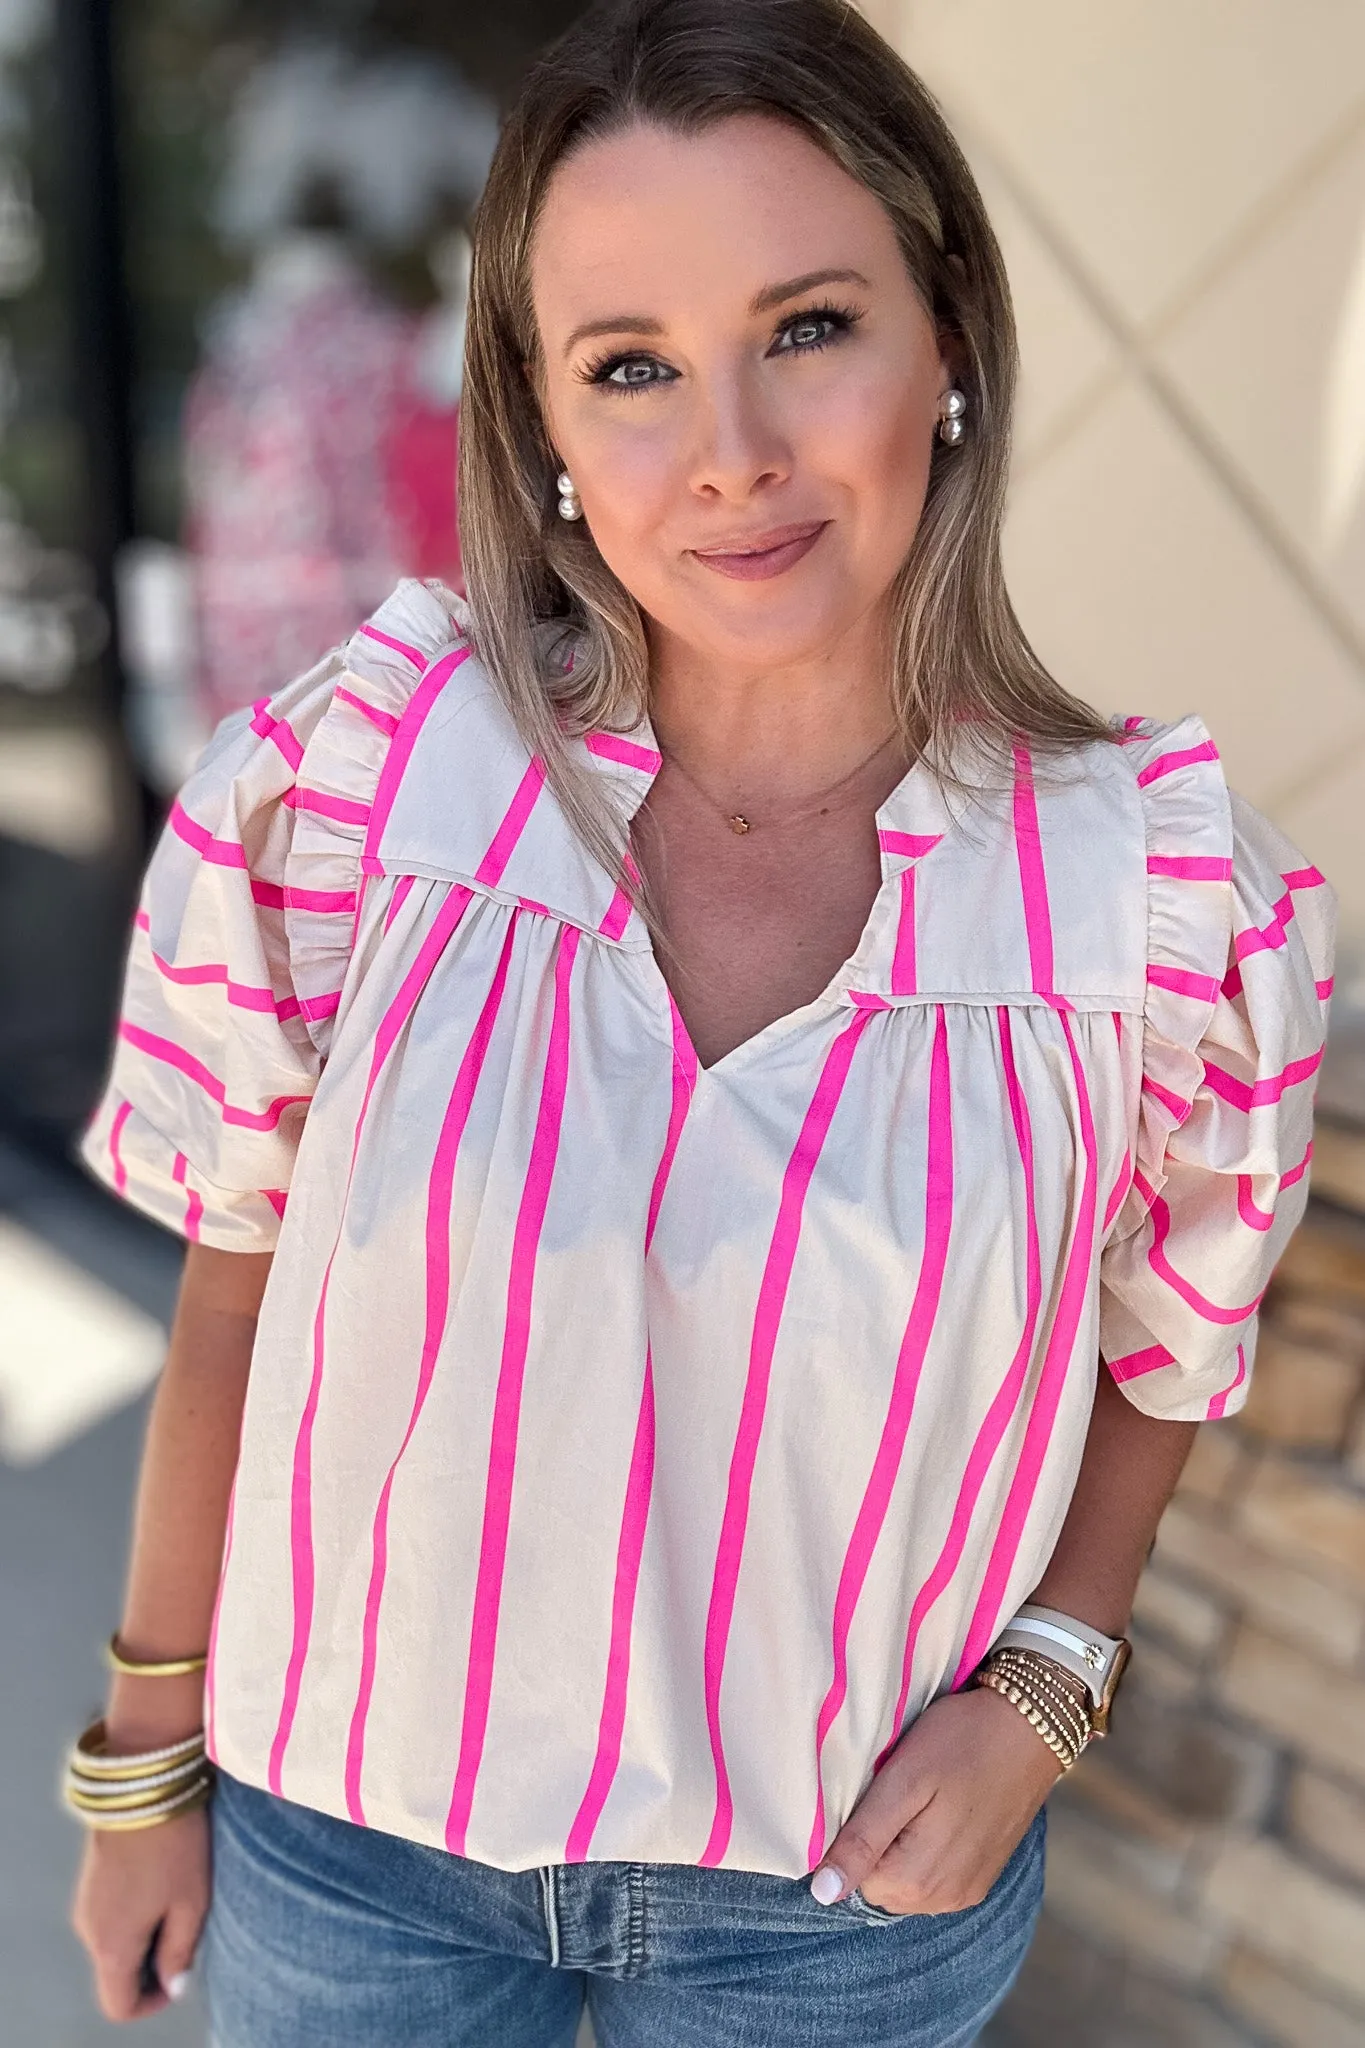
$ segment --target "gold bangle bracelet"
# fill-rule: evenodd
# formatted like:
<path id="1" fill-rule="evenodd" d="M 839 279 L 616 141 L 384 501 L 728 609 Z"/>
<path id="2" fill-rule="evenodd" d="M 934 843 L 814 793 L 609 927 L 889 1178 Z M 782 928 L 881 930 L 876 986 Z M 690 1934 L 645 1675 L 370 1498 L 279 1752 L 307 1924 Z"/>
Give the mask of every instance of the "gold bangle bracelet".
<path id="1" fill-rule="evenodd" d="M 160 1825 L 194 1811 L 208 1803 L 213 1791 L 212 1780 L 207 1779 L 190 1793 L 156 1807 L 105 1818 L 81 1809 L 73 1809 L 86 1827 L 96 1832 L 134 1831 Z"/>
<path id="2" fill-rule="evenodd" d="M 153 1770 L 170 1768 L 204 1752 L 205 1740 L 203 1731 L 199 1730 L 175 1743 L 137 1754 L 108 1754 L 106 1750 L 107 1734 L 103 1717 L 89 1724 L 78 1739 L 71 1754 L 71 1764 L 78 1774 L 92 1779 L 115 1780 L 140 1777 Z"/>
<path id="3" fill-rule="evenodd" d="M 150 1793 L 146 1790 L 124 1794 L 91 1795 L 76 1785 L 70 1783 L 66 1789 L 67 1804 L 84 1816 L 89 1815 L 146 1813 L 178 1802 L 182 1796 L 187 1798 L 191 1791 L 203 1789 L 211 1782 L 207 1772 L 197 1771 Z"/>
<path id="4" fill-rule="evenodd" d="M 153 1678 L 167 1678 L 195 1674 L 206 1669 L 208 1660 L 207 1653 L 176 1659 L 145 1662 L 129 1659 L 121 1649 L 117 1631 L 109 1639 L 106 1654 L 109 1665 L 113 1670 L 124 1675 Z"/>

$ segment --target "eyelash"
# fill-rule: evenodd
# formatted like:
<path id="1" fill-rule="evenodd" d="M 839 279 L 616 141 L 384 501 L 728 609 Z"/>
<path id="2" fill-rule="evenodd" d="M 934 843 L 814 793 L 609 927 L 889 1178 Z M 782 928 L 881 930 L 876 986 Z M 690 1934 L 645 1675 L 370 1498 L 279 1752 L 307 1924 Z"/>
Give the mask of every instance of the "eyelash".
<path id="1" fill-rule="evenodd" d="M 801 310 L 787 317 L 778 328 L 777 337 L 804 324 L 820 321 L 830 323 L 833 330 L 818 341 L 806 342 L 775 352 L 803 356 L 819 352 L 849 333 L 864 315 L 851 306 L 822 303 Z M 583 382 L 629 396 L 639 395 L 673 379 L 649 379 L 633 384 L 611 382 L 612 373 L 625 364 L 658 361 L 642 351 L 613 351 L 586 364 L 579 374 Z"/>

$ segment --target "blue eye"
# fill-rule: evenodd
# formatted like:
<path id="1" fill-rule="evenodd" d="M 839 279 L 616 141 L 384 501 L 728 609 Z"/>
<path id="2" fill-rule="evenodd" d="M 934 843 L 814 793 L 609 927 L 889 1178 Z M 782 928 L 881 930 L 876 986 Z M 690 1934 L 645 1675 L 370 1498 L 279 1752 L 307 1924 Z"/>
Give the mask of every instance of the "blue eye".
<path id="1" fill-rule="evenodd" d="M 623 386 L 636 388 L 656 381 L 656 373 L 663 367 L 650 359 L 636 358 L 619 362 L 612 368 L 605 381 Z"/>
<path id="2" fill-rule="evenodd" d="M 588 367 L 584 381 L 620 392 L 641 392 L 676 379 L 677 373 L 650 356 L 615 354 Z"/>
<path id="3" fill-rule="evenodd" d="M 860 315 L 850 309 L 826 306 L 806 310 L 789 317 L 778 331 L 771 353 L 812 353 L 826 347 L 851 330 Z"/>

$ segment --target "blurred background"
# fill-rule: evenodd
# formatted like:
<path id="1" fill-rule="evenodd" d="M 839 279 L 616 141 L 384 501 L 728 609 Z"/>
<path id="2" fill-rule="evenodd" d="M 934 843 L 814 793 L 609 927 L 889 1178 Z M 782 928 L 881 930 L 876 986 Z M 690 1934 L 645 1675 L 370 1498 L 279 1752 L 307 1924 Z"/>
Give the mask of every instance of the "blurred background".
<path id="1" fill-rule="evenodd" d="M 133 1465 L 177 1279 L 180 1245 L 85 1182 L 70 1157 L 101 1080 L 136 881 L 164 807 L 218 716 L 298 671 L 344 634 L 403 572 L 460 578 L 454 482 L 469 217 L 504 107 L 533 52 L 580 10 L 555 0 L 0 0 L 0 1728 L 0 2037 L 17 2048 L 83 2048 L 105 2040 L 64 1915 L 78 1840 L 53 1803 L 59 1753 L 101 1693 L 100 1645 L 116 1617 Z M 1342 947 L 1310 1211 L 1271 1295 L 1253 1399 L 1242 1419 L 1205 1429 L 1143 1585 L 1123 1724 L 1056 1795 L 1045 1928 L 992 2043 L 1080 2048 L 1342 2048 L 1365 2041 L 1365 355 L 1365 8 L 1356 0 L 865 0 L 865 11 L 937 91 L 978 172 L 1011 266 L 1025 365 L 1007 564 L 1023 620 L 1059 677 L 1107 711 L 1204 715 L 1238 786 L 1326 869 L 1342 896 Z M 203 2040 L 193 2009 L 149 2024 L 148 2043 Z"/>

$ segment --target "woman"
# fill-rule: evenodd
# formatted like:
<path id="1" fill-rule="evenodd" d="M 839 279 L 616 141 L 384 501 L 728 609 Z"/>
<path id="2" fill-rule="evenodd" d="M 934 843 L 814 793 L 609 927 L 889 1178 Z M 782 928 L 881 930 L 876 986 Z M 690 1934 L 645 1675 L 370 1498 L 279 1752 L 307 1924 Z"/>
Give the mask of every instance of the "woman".
<path id="1" fill-rule="evenodd" d="M 926 92 L 855 14 L 830 0 L 639 0 L 585 20 L 535 73 L 502 141 L 478 221 L 461 460 L 470 609 L 409 583 L 340 652 L 219 732 L 183 793 L 148 875 L 111 1087 L 86 1144 L 98 1172 L 192 1241 L 170 1355 L 152 1419 L 110 1710 L 73 1758 L 72 1796 L 95 1822 L 76 1912 L 111 2017 L 153 2011 L 182 1985 L 215 1877 L 206 1969 L 217 2048 L 309 2043 L 570 2044 L 586 1994 L 601 2046 L 973 2041 L 1018 1969 L 1040 1901 L 1044 1797 L 1106 1717 L 1138 1573 L 1198 1422 L 1243 1402 L 1260 1293 L 1301 1207 L 1328 955 L 1329 896 L 1316 871 L 1227 789 L 1199 722 L 1105 724 L 1045 674 L 1014 622 L 998 568 L 1014 345 L 1001 261 L 970 175 Z M 210 1824 L 199 1726 L 219 1772 Z"/>

